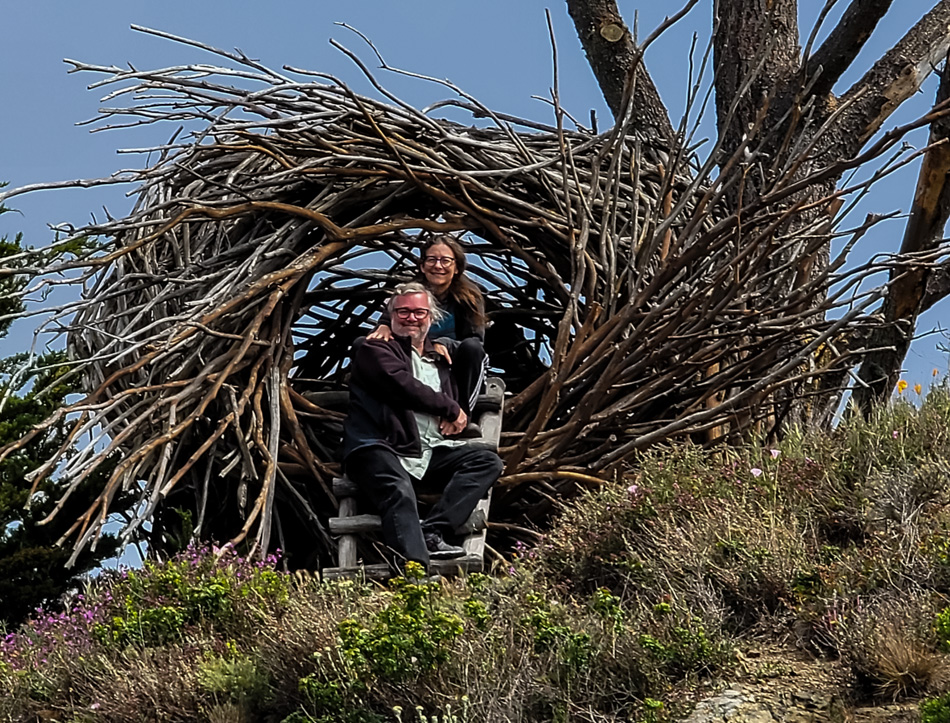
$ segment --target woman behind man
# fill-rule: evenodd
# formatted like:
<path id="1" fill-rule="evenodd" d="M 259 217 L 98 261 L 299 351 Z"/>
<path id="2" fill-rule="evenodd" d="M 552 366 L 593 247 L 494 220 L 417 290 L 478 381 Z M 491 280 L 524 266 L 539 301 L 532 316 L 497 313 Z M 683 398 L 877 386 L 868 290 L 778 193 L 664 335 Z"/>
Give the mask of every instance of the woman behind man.
<path id="1" fill-rule="evenodd" d="M 420 262 L 421 282 L 432 292 L 444 314 L 440 322 L 433 324 L 428 336 L 433 342 L 444 347 L 444 353 L 451 363 L 459 390 L 460 404 L 469 416 L 484 382 L 487 366 L 487 356 L 484 349 L 484 340 L 487 320 L 483 293 L 466 275 L 467 261 L 461 245 L 451 236 L 441 235 L 429 239 L 422 249 Z M 392 336 L 389 315 L 384 312 L 379 325 L 367 338 L 389 340 Z"/>

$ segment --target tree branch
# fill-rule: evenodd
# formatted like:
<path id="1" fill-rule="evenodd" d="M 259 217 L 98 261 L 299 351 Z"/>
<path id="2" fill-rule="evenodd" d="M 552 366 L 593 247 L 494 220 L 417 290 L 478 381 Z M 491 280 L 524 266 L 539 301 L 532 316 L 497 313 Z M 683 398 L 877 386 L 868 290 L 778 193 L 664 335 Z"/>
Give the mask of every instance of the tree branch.
<path id="1" fill-rule="evenodd" d="M 912 341 L 917 319 L 922 310 L 931 272 L 929 266 L 921 264 L 892 270 L 883 306 L 884 325 L 870 341 L 872 347 L 881 347 L 879 351 L 865 360 L 858 375 L 866 384 L 855 390 L 855 401 L 862 412 L 869 413 L 872 403 L 885 401 L 898 380 L 903 361 Z M 942 240 L 942 233 L 950 215 L 950 117 L 941 114 L 931 125 L 930 143 L 921 165 L 913 204 L 900 250 L 901 255 L 905 257 L 934 249 Z M 945 61 L 936 98 L 935 110 L 950 103 L 950 65 Z"/>
<path id="2" fill-rule="evenodd" d="M 566 0 L 569 13 L 573 21 L 586 56 L 607 103 L 615 118 L 622 112 L 625 86 L 631 70 L 636 63 L 633 94 L 631 100 L 635 128 L 653 132 L 661 139 L 671 141 L 675 134 L 666 109 L 652 80 L 640 59 L 631 34 L 619 12 L 615 0 Z"/>
<path id="3" fill-rule="evenodd" d="M 812 75 L 820 68 L 820 75 L 812 88 L 812 93 L 820 96 L 831 92 L 834 85 L 845 71 L 849 68 L 879 22 L 891 5 L 894 0 L 853 0 L 838 23 L 818 50 L 806 60 L 806 77 Z"/>
<path id="4" fill-rule="evenodd" d="M 925 79 L 945 57 L 950 46 L 950 0 L 940 0 L 934 8 L 929 12 L 857 82 L 840 99 L 849 106 L 842 116 L 839 128 L 840 138 L 845 144 L 846 153 L 856 153 L 901 104 L 919 90 Z"/>
<path id="5" fill-rule="evenodd" d="M 941 267 L 932 271 L 927 283 L 926 290 L 922 299 L 920 312 L 923 313 L 928 310 L 935 304 L 950 295 L 950 267 L 946 266 Z"/>

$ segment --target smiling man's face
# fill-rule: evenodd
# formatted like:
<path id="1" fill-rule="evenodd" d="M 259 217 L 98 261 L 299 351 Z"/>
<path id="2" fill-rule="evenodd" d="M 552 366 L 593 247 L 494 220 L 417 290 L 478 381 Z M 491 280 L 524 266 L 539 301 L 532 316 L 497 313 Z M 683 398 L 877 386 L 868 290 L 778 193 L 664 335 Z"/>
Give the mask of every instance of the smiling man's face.
<path id="1" fill-rule="evenodd" d="M 391 317 L 391 327 L 394 334 L 401 336 L 408 336 L 412 341 L 413 346 L 420 350 L 431 325 L 431 310 L 429 304 L 429 298 L 426 293 L 418 292 L 403 295 L 396 297 L 393 304 Z"/>

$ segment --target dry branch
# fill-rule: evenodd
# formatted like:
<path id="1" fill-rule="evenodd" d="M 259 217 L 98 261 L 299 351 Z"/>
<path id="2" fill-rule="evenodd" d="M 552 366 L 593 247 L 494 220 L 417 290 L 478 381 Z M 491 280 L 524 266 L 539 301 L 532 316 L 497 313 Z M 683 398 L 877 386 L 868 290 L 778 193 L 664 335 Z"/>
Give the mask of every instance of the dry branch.
<path id="1" fill-rule="evenodd" d="M 796 264 L 838 230 L 842 200 L 863 186 L 803 198 L 802 192 L 893 149 L 902 132 L 894 132 L 860 156 L 827 166 L 808 156 L 737 208 L 727 192 L 742 185 L 758 148 L 751 137 L 717 173 L 715 158 L 701 164 L 675 142 L 663 145 L 622 125 L 603 134 L 564 129 L 556 96 L 554 127 L 491 112 L 469 97 L 450 102 L 492 122 L 468 127 L 429 116 L 388 95 L 388 103 L 356 94 L 338 80 L 304 70 L 271 71 L 242 56 L 207 48 L 233 65 L 132 70 L 75 64 L 77 69 L 105 76 L 98 84 L 130 105 L 105 109 L 100 128 L 170 120 L 186 129 L 137 175 L 137 203 L 128 217 L 76 230 L 74 238 L 97 237 L 97 248 L 33 268 L 28 294 L 59 275 L 82 291 L 79 298 L 54 310 L 40 329 L 65 330 L 73 374 L 81 374 L 89 394 L 62 411 L 73 423 L 70 441 L 38 474 L 65 474 L 77 484 L 113 454 L 119 462 L 97 501 L 68 534 L 78 548 L 94 541 L 117 492 L 134 490 L 141 500 L 127 533 L 151 521 L 151 549 L 161 555 L 183 510 L 207 539 L 248 540 L 259 553 L 276 543 L 277 515 L 282 536 L 319 551 L 330 544 L 320 522 L 335 506 L 329 480 L 339 468 L 340 411 L 307 400 L 309 391 L 344 388 L 351 341 L 371 329 L 388 287 L 413 275 L 418 234 L 457 232 L 469 244 L 472 274 L 487 291 L 492 324 L 485 345 L 512 395 L 505 417 L 506 478 L 493 505 L 499 522 L 538 522 L 552 497 L 607 477 L 646 446 L 675 437 L 734 438 L 749 432 L 774 433 L 792 400 L 815 394 L 822 379 L 839 379 L 860 360 L 880 289 L 865 290 L 860 282 L 907 259 L 885 258 L 848 271 L 841 261 L 804 275 Z M 795 235 L 787 232 L 792 217 L 800 218 Z M 852 232 L 856 240 L 877 219 Z"/>

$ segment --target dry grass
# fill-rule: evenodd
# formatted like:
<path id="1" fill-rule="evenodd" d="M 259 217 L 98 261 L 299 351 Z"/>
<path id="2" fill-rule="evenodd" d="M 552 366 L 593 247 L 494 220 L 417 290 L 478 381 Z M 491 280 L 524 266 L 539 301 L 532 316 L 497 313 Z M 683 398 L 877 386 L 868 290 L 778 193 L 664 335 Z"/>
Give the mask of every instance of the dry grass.
<path id="1" fill-rule="evenodd" d="M 939 651 L 931 625 L 941 604 L 946 605 L 946 600 L 925 592 L 900 594 L 891 593 L 854 608 L 841 618 L 837 633 L 840 653 L 851 669 L 860 685 L 874 698 L 894 700 L 938 692 L 945 689 L 950 671 L 947 656 Z"/>
<path id="2" fill-rule="evenodd" d="M 0 670 L 0 683 L 9 694 L 0 702 L 0 719 L 27 722 L 51 710 L 84 722 L 143 720 L 273 720 L 371 723 L 393 720 L 392 706 L 401 706 L 406 721 L 419 705 L 428 717 L 465 709 L 468 720 L 553 721 L 665 720 L 679 712 L 704 677 L 730 677 L 732 650 L 767 635 L 795 638 L 813 654 L 839 658 L 852 671 L 857 699 L 891 699 L 940 692 L 948 683 L 947 659 L 932 628 L 937 614 L 950 604 L 950 519 L 946 457 L 950 459 L 950 396 L 944 388 L 930 397 L 920 411 L 897 406 L 893 416 L 848 423 L 833 437 L 792 436 L 779 448 L 753 446 L 713 452 L 687 446 L 641 455 L 637 469 L 568 507 L 537 549 L 518 550 L 503 575 L 446 581 L 438 588 L 393 588 L 355 583 L 323 583 L 311 575 L 265 577 L 244 596 L 234 593 L 161 644 L 133 634 L 88 642 L 81 657 L 65 643 Z M 142 620 L 169 607 L 168 591 L 139 581 L 133 607 Z M 190 582 L 210 596 L 218 589 L 202 578 Z M 177 580 L 158 568 L 141 574 Z M 360 632 L 346 642 L 342 631 L 347 625 Z M 419 595 L 424 603 L 413 608 L 407 595 Z M 33 647 L 46 644 L 35 630 Z"/>

